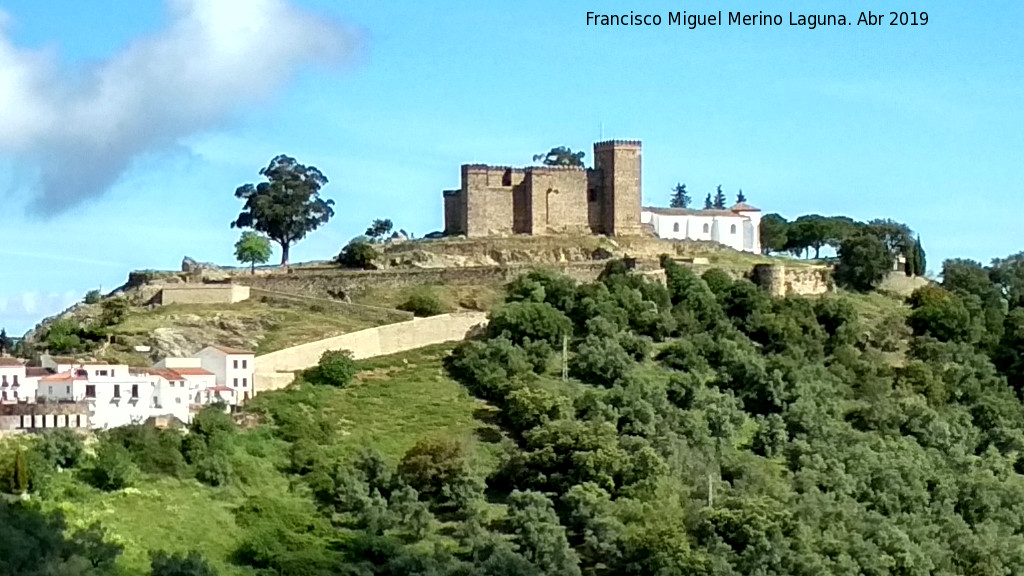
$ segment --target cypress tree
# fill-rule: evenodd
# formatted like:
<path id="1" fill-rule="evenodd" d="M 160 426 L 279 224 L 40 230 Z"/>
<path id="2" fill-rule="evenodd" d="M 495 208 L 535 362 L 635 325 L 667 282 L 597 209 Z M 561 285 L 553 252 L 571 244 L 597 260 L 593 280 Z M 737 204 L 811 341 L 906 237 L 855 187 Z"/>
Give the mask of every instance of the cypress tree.
<path id="1" fill-rule="evenodd" d="M 686 191 L 686 185 L 681 183 L 672 189 L 673 191 L 669 204 L 671 208 L 681 208 L 685 209 L 688 208 L 691 200 Z"/>
<path id="2" fill-rule="evenodd" d="M 921 243 L 920 236 L 918 235 L 915 241 L 915 266 L 917 275 L 923 276 L 927 273 L 926 260 L 926 255 Z"/>
<path id="3" fill-rule="evenodd" d="M 709 210 L 713 208 L 714 206 L 712 200 L 711 194 L 709 193 L 706 198 L 704 208 L 705 210 Z"/>
<path id="4" fill-rule="evenodd" d="M 747 199 L 740 188 L 737 197 L 736 202 L 739 203 L 744 203 L 748 200 Z"/>
<path id="5" fill-rule="evenodd" d="M 28 468 L 24 452 L 19 448 L 16 454 L 14 466 L 13 483 L 13 491 L 17 494 L 22 494 L 28 491 L 29 487 L 29 477 Z"/>
<path id="6" fill-rule="evenodd" d="M 724 193 L 722 192 L 721 185 L 719 185 L 716 192 L 713 205 L 715 209 L 724 210 L 726 207 L 726 199 Z"/>

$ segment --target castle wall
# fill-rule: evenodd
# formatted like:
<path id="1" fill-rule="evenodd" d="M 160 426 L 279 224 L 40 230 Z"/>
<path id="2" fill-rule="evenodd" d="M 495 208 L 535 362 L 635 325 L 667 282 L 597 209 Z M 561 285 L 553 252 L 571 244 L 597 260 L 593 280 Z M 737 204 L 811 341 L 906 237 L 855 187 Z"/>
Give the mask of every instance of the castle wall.
<path id="1" fill-rule="evenodd" d="M 523 215 L 530 219 L 530 234 L 568 233 L 591 233 L 587 205 L 587 171 L 582 168 L 563 167 L 530 168 L 526 173 L 526 186 L 530 200 L 529 211 Z"/>
<path id="2" fill-rule="evenodd" d="M 463 165 L 462 170 L 462 193 L 465 210 L 466 223 L 465 232 L 467 236 L 483 236 L 495 234 L 512 234 L 514 230 L 514 189 L 522 185 L 525 176 L 523 171 L 509 168 L 477 165 Z"/>
<path id="3" fill-rule="evenodd" d="M 603 191 L 602 206 L 603 233 L 611 235 L 632 235 L 640 233 L 641 190 L 641 145 L 639 141 L 626 141 L 615 140 L 596 143 L 594 147 L 595 170 L 600 171 Z"/>
<path id="4" fill-rule="evenodd" d="M 460 235 L 465 234 L 466 228 L 465 199 L 460 188 L 459 190 L 447 190 L 443 192 L 444 204 L 444 218 L 445 226 L 444 233 L 447 235 Z"/>
<path id="5" fill-rule="evenodd" d="M 160 294 L 160 303 L 165 305 L 177 303 L 186 304 L 230 304 L 239 302 L 249 299 L 250 291 L 248 286 L 232 284 L 179 284 L 177 285 L 166 285 L 162 287 Z"/>
<path id="6" fill-rule="evenodd" d="M 757 264 L 752 271 L 752 280 L 773 296 L 780 297 L 791 295 L 799 295 L 803 296 L 824 294 L 832 291 L 831 268 L 824 266 L 811 266 L 796 268 L 789 268 L 780 264 Z"/>

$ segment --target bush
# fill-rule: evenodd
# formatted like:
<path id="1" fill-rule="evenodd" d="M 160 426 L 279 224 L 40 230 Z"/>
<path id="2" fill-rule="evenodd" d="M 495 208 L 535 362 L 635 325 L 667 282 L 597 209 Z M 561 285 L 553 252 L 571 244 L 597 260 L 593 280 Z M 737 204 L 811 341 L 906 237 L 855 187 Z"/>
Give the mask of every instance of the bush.
<path id="1" fill-rule="evenodd" d="M 157 428 L 151 424 L 122 426 L 111 430 L 106 434 L 105 441 L 119 444 L 128 450 L 135 464 L 144 472 L 179 477 L 183 475 L 186 465 L 182 452 L 182 434 L 174 430 Z"/>
<path id="2" fill-rule="evenodd" d="M 518 277 L 506 287 L 507 295 L 506 302 L 528 302 L 547 303 L 566 314 L 571 313 L 576 295 L 576 282 L 572 278 L 556 272 L 544 270 L 534 270 L 525 275 Z"/>
<path id="3" fill-rule="evenodd" d="M 838 252 L 839 262 L 835 271 L 835 279 L 840 285 L 856 291 L 868 291 L 876 287 L 885 277 L 891 269 L 892 263 L 892 256 L 884 242 L 872 234 L 863 233 L 845 239 L 839 247 Z"/>
<path id="4" fill-rule="evenodd" d="M 438 296 L 434 292 L 425 290 L 414 293 L 404 302 L 398 306 L 398 309 L 410 312 L 419 317 L 426 317 L 438 315 L 444 313 L 444 307 Z"/>
<path id="5" fill-rule="evenodd" d="M 82 461 L 84 453 L 84 443 L 81 436 L 73 430 L 65 429 L 57 429 L 43 433 L 40 437 L 40 448 L 43 457 L 49 465 L 66 469 L 75 467 Z"/>
<path id="6" fill-rule="evenodd" d="M 97 451 L 96 459 L 87 476 L 88 482 L 98 489 L 106 491 L 120 490 L 133 484 L 138 473 L 138 469 L 132 461 L 131 454 L 122 444 L 106 441 L 102 441 Z"/>
<path id="7" fill-rule="evenodd" d="M 465 385 L 474 396 L 493 401 L 501 401 L 514 384 L 513 380 L 517 377 L 531 372 L 534 367 L 523 349 L 515 345 L 508 338 L 498 337 L 485 342 L 469 341 L 459 344 L 444 361 L 445 368 L 452 377 Z"/>
<path id="8" fill-rule="evenodd" d="M 231 476 L 231 466 L 225 455 L 221 453 L 208 452 L 196 461 L 196 479 L 211 486 L 221 486 L 229 483 Z"/>
<path id="9" fill-rule="evenodd" d="M 359 370 L 350 350 L 325 351 L 317 366 L 307 371 L 306 378 L 313 384 L 343 388 L 348 385 Z"/>
<path id="10" fill-rule="evenodd" d="M 623 332 L 618 337 L 619 343 L 626 352 L 637 362 L 641 362 L 650 356 L 652 349 L 652 342 L 650 338 L 645 336 L 639 336 L 631 332 Z"/>
<path id="11" fill-rule="evenodd" d="M 363 269 L 376 269 L 374 262 L 380 255 L 376 248 L 365 238 L 360 237 L 352 240 L 344 247 L 334 261 L 346 268 Z"/>
<path id="12" fill-rule="evenodd" d="M 445 486 L 453 483 L 468 472 L 465 447 L 459 440 L 448 438 L 437 438 L 418 441 L 404 456 L 398 466 L 398 473 L 405 482 L 421 494 L 433 498 L 441 494 Z"/>
<path id="13" fill-rule="evenodd" d="M 86 293 L 84 300 L 84 304 L 95 304 L 100 302 L 101 298 L 101 294 L 99 290 L 94 289 Z"/>
<path id="14" fill-rule="evenodd" d="M 717 296 L 721 296 L 733 283 L 733 279 L 728 273 L 721 269 L 717 268 L 713 268 L 706 271 L 701 277 L 707 285 L 711 292 Z"/>
<path id="15" fill-rule="evenodd" d="M 595 384 L 610 387 L 627 375 L 634 364 L 633 360 L 616 339 L 588 336 L 578 348 L 576 355 L 571 360 L 569 365 L 570 375 L 586 383 Z"/>
<path id="16" fill-rule="evenodd" d="M 513 302 L 503 306 L 493 313 L 487 330 L 492 337 L 506 332 L 514 343 L 521 344 L 527 338 L 533 341 L 544 340 L 554 347 L 561 347 L 563 337 L 570 335 L 572 324 L 566 315 L 549 304 L 532 302 Z"/>
<path id="17" fill-rule="evenodd" d="M 151 559 L 151 576 L 217 576 L 216 570 L 196 551 L 191 551 L 187 555 L 175 553 L 173 555 L 163 551 L 159 551 L 152 554 Z"/>

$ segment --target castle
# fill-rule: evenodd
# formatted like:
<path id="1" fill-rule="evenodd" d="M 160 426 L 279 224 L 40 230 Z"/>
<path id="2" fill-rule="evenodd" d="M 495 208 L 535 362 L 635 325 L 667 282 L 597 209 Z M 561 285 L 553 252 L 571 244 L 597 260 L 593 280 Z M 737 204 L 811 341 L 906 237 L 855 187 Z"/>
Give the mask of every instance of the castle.
<path id="1" fill-rule="evenodd" d="M 553 166 L 518 168 L 472 164 L 462 166 L 460 189 L 444 191 L 445 234 L 471 237 L 512 234 L 570 234 L 636 235 L 641 233 L 641 142 L 633 140 L 612 140 L 594 144 L 594 168 L 567 166 Z"/>
<path id="2" fill-rule="evenodd" d="M 667 208 L 642 207 L 641 188 L 641 142 L 636 140 L 613 140 L 594 143 L 594 169 L 588 169 L 581 166 L 552 166 L 517 168 L 472 164 L 462 166 L 461 188 L 443 191 L 444 203 L 445 235 L 475 237 L 498 235 L 597 234 L 624 236 L 648 233 L 662 238 L 718 242 L 737 250 L 759 253 L 761 249 L 759 240 L 760 210 L 742 202 L 727 210 L 694 210 Z"/>

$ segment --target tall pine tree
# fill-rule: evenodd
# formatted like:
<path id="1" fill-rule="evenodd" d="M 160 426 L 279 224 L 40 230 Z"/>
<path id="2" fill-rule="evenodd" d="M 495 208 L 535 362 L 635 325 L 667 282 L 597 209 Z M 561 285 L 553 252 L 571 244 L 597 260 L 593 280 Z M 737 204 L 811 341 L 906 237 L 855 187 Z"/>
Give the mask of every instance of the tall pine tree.
<path id="1" fill-rule="evenodd" d="M 691 200 L 690 196 L 686 192 L 686 185 L 679 183 L 672 190 L 672 195 L 670 199 L 670 207 L 675 208 L 682 208 L 684 209 L 689 207 Z"/>
<path id="2" fill-rule="evenodd" d="M 721 185 L 718 185 L 716 193 L 714 199 L 713 205 L 715 209 L 723 210 L 726 209 L 726 198 L 722 190 Z"/>
<path id="3" fill-rule="evenodd" d="M 740 189 L 737 195 L 736 202 L 739 203 L 744 203 L 748 200 L 747 199 L 743 193 L 742 189 Z"/>
<path id="4" fill-rule="evenodd" d="M 709 193 L 706 198 L 704 208 L 705 210 L 709 210 L 713 208 L 714 206 L 712 200 L 711 194 Z"/>

